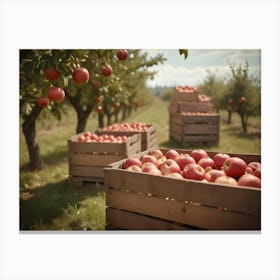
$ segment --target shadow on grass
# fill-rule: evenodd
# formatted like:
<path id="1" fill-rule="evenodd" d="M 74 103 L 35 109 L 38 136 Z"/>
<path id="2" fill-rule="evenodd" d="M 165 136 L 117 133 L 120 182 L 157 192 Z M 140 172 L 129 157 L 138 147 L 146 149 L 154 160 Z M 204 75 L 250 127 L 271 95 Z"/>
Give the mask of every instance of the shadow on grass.
<path id="1" fill-rule="evenodd" d="M 20 230 L 32 230 L 34 225 L 38 224 L 51 224 L 54 218 L 61 216 L 64 212 L 64 208 L 65 209 L 71 205 L 75 205 L 80 206 L 81 201 L 89 197 L 92 197 L 104 192 L 104 184 L 95 185 L 95 184 L 89 187 L 77 188 L 71 187 L 68 183 L 67 179 L 54 184 L 48 184 L 41 188 L 31 190 L 27 193 L 21 193 L 20 202 Z"/>
<path id="2" fill-rule="evenodd" d="M 229 136 L 236 137 L 238 138 L 252 140 L 257 138 L 261 138 L 261 131 L 258 129 L 251 129 L 250 127 L 248 132 L 244 132 L 240 127 L 230 126 L 226 126 L 228 127 L 224 127 L 221 129 L 221 133 L 225 133 Z"/>
<path id="3" fill-rule="evenodd" d="M 63 146 L 57 146 L 55 150 L 45 155 L 41 155 L 43 163 L 43 166 L 46 165 L 50 166 L 55 165 L 63 161 L 63 162 L 67 162 L 68 151 L 67 147 Z M 29 171 L 29 163 L 26 163 L 20 167 L 20 171 Z"/>

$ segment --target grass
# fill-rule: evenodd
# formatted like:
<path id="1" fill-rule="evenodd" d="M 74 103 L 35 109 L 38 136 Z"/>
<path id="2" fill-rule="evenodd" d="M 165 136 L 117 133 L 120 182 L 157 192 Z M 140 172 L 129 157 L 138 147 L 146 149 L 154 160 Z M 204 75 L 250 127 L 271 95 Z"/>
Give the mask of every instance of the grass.
<path id="1" fill-rule="evenodd" d="M 59 122 L 52 118 L 37 123 L 37 136 L 44 162 L 44 166 L 42 170 L 35 172 L 29 172 L 27 169 L 28 157 L 27 149 L 23 135 L 20 130 L 20 229 L 25 230 L 104 230 L 105 226 L 105 193 L 103 184 L 88 185 L 83 188 L 72 188 L 68 183 L 67 142 L 67 138 L 75 133 L 76 117 L 74 110 L 70 106 L 67 115 Z M 261 140 L 258 133 L 260 130 L 260 118 L 252 118 L 249 123 L 249 133 L 243 134 L 239 117 L 233 113 L 232 124 L 228 125 L 226 122 L 227 117 L 226 112 L 220 112 L 221 117 L 220 130 L 220 141 L 218 146 L 198 146 L 182 147 L 188 149 L 192 149 L 200 147 L 210 151 L 218 151 L 242 153 L 260 153 L 261 147 Z M 168 103 L 156 98 L 153 103 L 144 107 L 140 108 L 129 117 L 126 121 L 140 121 L 150 123 L 155 123 L 157 127 L 158 144 L 160 147 L 173 148 L 182 148 L 178 143 L 169 140 L 169 126 Z M 97 127 L 96 117 L 91 115 L 87 124 L 86 130 L 94 131 Z"/>

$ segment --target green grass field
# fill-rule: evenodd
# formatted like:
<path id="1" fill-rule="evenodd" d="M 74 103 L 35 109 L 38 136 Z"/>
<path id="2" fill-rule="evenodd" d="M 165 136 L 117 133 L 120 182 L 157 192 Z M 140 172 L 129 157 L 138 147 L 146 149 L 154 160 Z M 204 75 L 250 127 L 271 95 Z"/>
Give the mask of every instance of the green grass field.
<path id="1" fill-rule="evenodd" d="M 68 137 L 75 134 L 76 116 L 74 111 L 70 106 L 67 115 L 59 122 L 53 118 L 37 123 L 37 137 L 44 163 L 43 169 L 36 172 L 31 172 L 27 171 L 28 157 L 27 149 L 23 135 L 20 129 L 20 230 L 104 230 L 105 226 L 105 194 L 103 184 L 91 184 L 87 185 L 83 188 L 73 188 L 68 185 L 67 140 Z M 249 130 L 247 134 L 243 133 L 238 115 L 234 114 L 231 125 L 226 124 L 227 112 L 220 112 L 221 116 L 220 129 L 220 141 L 218 146 L 199 146 L 183 147 L 187 149 L 193 149 L 197 147 L 203 148 L 209 151 L 221 151 L 229 153 L 233 152 L 240 153 L 261 153 L 260 124 L 260 118 L 253 118 L 249 119 Z M 156 98 L 152 103 L 139 109 L 128 118 L 127 121 L 140 121 L 150 123 L 155 123 L 157 127 L 158 144 L 160 147 L 173 148 L 183 148 L 178 144 L 169 140 L 169 128 L 168 103 L 162 101 Z M 97 127 L 96 116 L 91 115 L 87 124 L 86 130 L 94 131 Z"/>

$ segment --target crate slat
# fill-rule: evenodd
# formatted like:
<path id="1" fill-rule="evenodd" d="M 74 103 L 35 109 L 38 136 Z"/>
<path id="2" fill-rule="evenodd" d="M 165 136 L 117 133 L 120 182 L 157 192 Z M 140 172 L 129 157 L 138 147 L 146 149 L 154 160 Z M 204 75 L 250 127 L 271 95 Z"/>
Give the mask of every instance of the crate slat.
<path id="1" fill-rule="evenodd" d="M 217 135 L 219 132 L 219 126 L 218 126 L 215 124 L 203 124 L 199 125 L 193 124 L 185 124 L 183 128 L 183 133 L 186 134 L 213 134 Z M 182 128 L 181 130 L 179 127 L 178 132 L 181 131 L 182 133 Z"/>
<path id="2" fill-rule="evenodd" d="M 153 218 L 148 216 L 146 216 L 131 212 L 113 208 L 107 206 L 106 211 L 106 216 L 107 228 L 117 228 L 121 229 L 124 228 L 128 230 L 189 230 L 193 228 L 177 223 L 167 221 Z"/>
<path id="3" fill-rule="evenodd" d="M 180 223 L 184 224 L 193 225 L 202 228 L 216 230 L 234 230 L 259 229 L 260 226 L 258 217 L 246 215 L 229 211 L 220 211 L 215 208 L 194 205 L 180 201 L 167 200 L 163 198 L 144 195 L 140 195 L 135 193 L 113 190 L 109 189 L 106 193 L 106 204 L 112 207 L 134 212 Z"/>
<path id="4" fill-rule="evenodd" d="M 105 176 L 105 183 L 107 187 L 117 189 L 124 189 L 133 192 L 140 192 L 163 198 L 168 197 L 178 200 L 187 201 L 193 201 L 205 205 L 216 207 L 229 208 L 235 211 L 242 212 L 248 212 L 255 215 L 260 215 L 260 206 L 261 192 L 258 190 L 250 188 L 226 186 L 212 183 L 206 183 L 189 180 L 178 180 L 162 176 L 158 176 L 142 173 L 131 172 L 124 170 L 119 170 L 113 169 L 111 170 L 105 170 L 105 174 L 109 174 Z"/>

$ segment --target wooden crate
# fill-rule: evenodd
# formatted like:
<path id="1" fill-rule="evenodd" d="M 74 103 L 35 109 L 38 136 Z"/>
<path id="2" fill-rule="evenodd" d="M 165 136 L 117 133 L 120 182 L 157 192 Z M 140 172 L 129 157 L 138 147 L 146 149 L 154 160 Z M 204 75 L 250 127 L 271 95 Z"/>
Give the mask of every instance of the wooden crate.
<path id="1" fill-rule="evenodd" d="M 181 101 L 177 103 L 170 103 L 169 108 L 169 112 L 171 113 L 175 113 L 194 112 L 212 112 L 214 111 L 214 107 L 212 103 L 213 102 L 208 101 L 190 102 L 183 102 Z"/>
<path id="2" fill-rule="evenodd" d="M 173 93 L 171 97 L 171 102 L 175 104 L 181 101 L 186 102 L 190 102 L 199 101 L 199 93 L 197 92 L 187 92 L 189 91 L 181 92 L 177 91 L 176 88 L 175 88 Z"/>
<path id="3" fill-rule="evenodd" d="M 104 182 L 104 167 L 110 167 L 111 163 L 124 159 L 141 151 L 141 134 L 135 134 L 130 136 L 132 137 L 125 142 L 121 143 L 96 143 L 78 142 L 77 140 L 80 134 L 71 137 L 68 141 L 68 152 L 69 174 L 69 180 L 71 185 L 76 186 L 82 186 L 86 182 Z"/>
<path id="4" fill-rule="evenodd" d="M 115 136 L 124 136 L 122 135 L 130 136 L 136 133 L 140 133 L 141 135 L 141 151 L 144 151 L 148 149 L 155 148 L 157 145 L 157 129 L 156 125 L 152 124 L 150 125 L 148 125 L 148 127 L 146 131 L 130 131 L 132 132 L 126 131 L 106 131 L 106 127 L 105 129 L 99 129 L 94 132 L 98 135 L 103 134 L 105 133 L 110 134 L 111 134 Z"/>
<path id="5" fill-rule="evenodd" d="M 218 144 L 219 140 L 220 116 L 214 113 L 210 115 L 198 116 L 187 116 L 182 113 L 180 114 L 170 113 L 169 126 L 170 139 L 172 139 L 178 142 L 183 146 L 188 145 L 194 145 L 201 144 L 214 145 Z"/>
<path id="6" fill-rule="evenodd" d="M 229 186 L 212 183 L 206 183 L 197 181 L 176 179 L 144 173 L 133 172 L 121 169 L 123 161 L 120 161 L 113 164 L 111 169 L 105 168 L 106 207 L 106 229 L 147 230 L 188 230 L 192 229 L 209 230 L 261 230 L 261 190 L 254 188 L 237 186 Z M 260 155 L 236 154 L 229 154 L 232 156 L 237 156 L 245 160 L 247 163 L 251 161 L 260 161 Z M 133 156 L 139 158 L 143 155 L 149 153 L 146 151 Z M 189 153 L 192 151 L 186 150 L 177 150 L 182 153 Z M 214 156 L 215 152 L 208 152 L 209 156 Z M 162 149 L 164 153 L 168 150 Z"/>

